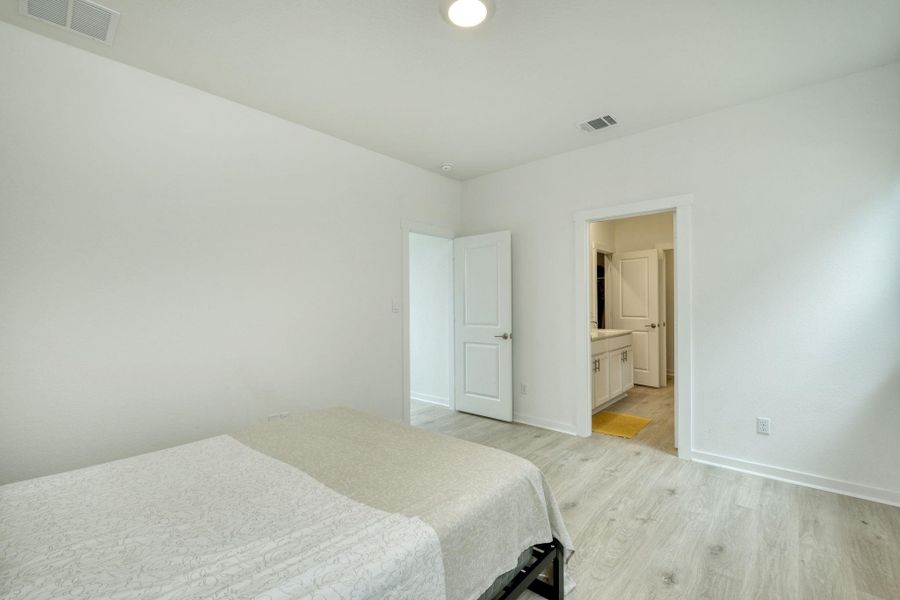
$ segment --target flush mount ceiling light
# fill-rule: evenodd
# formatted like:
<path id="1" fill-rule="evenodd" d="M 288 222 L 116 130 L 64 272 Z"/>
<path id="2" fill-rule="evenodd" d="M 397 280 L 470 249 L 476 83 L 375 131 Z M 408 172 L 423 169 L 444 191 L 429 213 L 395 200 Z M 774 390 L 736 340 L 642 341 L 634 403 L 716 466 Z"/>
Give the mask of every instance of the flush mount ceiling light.
<path id="1" fill-rule="evenodd" d="M 488 18 L 494 11 L 494 0 L 441 0 L 440 7 L 442 16 L 450 23 L 461 28 L 472 28 L 478 26 Z"/>

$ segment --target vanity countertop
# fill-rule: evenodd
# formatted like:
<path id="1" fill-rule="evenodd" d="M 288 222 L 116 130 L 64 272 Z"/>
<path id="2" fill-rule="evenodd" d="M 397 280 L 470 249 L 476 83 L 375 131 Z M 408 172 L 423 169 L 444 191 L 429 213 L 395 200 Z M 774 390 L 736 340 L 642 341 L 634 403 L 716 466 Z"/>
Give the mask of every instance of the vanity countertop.
<path id="1" fill-rule="evenodd" d="M 602 329 L 601 329 L 591 329 L 591 341 L 595 341 L 605 339 L 631 334 L 631 330 Z"/>

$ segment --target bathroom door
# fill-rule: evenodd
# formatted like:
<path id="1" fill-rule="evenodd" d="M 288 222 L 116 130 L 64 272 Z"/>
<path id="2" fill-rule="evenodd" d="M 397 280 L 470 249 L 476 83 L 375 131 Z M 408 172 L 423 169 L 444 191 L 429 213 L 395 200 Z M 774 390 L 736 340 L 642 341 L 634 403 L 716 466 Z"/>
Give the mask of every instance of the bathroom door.
<path id="1" fill-rule="evenodd" d="M 657 249 L 618 253 L 613 255 L 612 271 L 608 276 L 611 280 L 612 329 L 632 330 L 632 350 L 634 383 L 645 386 L 660 387 L 660 344 L 665 342 L 661 336 L 659 293 L 659 263 Z"/>
<path id="2" fill-rule="evenodd" d="M 506 421 L 512 420 L 511 244 L 510 232 L 505 231 L 454 239 L 455 385 L 455 406 L 457 410 Z"/>

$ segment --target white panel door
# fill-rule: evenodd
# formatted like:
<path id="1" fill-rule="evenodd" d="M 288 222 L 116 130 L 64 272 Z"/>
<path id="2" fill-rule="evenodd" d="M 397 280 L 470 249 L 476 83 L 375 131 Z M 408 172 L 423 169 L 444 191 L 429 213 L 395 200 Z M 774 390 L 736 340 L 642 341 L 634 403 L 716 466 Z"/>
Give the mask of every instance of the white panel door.
<path id="1" fill-rule="evenodd" d="M 661 344 L 659 309 L 659 263 L 657 250 L 652 250 L 618 253 L 613 255 L 612 284 L 612 328 L 632 330 L 632 344 L 634 379 L 636 384 L 654 387 L 660 387 L 660 342 Z"/>
<path id="2" fill-rule="evenodd" d="M 511 243 L 510 232 L 506 231 L 454 239 L 455 313 L 455 385 L 457 410 L 506 421 L 512 420 Z"/>

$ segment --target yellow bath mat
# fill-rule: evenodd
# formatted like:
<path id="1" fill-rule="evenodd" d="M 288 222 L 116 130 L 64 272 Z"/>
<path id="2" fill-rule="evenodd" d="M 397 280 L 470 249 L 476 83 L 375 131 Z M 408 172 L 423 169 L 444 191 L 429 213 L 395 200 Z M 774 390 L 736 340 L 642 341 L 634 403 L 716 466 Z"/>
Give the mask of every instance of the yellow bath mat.
<path id="1" fill-rule="evenodd" d="M 592 416 L 592 430 L 596 432 L 619 437 L 632 438 L 652 421 L 648 418 L 606 411 L 602 411 Z"/>

